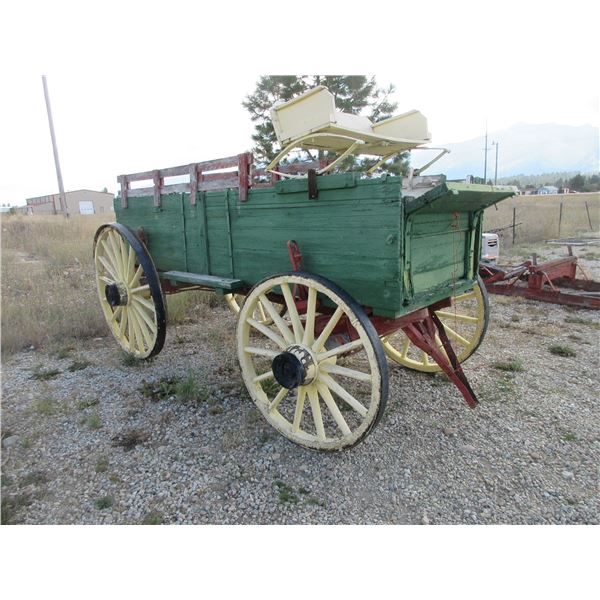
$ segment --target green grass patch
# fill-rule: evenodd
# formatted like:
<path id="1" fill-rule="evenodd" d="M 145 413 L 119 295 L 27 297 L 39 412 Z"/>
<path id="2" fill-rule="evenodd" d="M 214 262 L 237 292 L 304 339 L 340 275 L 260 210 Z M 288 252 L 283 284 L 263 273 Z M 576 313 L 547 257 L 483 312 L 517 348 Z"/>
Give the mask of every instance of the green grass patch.
<path id="1" fill-rule="evenodd" d="M 95 505 L 97 509 L 102 510 L 104 510 L 112 507 L 114 502 L 113 497 L 109 495 L 102 497 L 95 501 Z"/>
<path id="2" fill-rule="evenodd" d="M 511 358 L 505 361 L 497 361 L 492 364 L 492 367 L 498 370 L 506 372 L 520 372 L 525 371 L 521 360 L 516 358 Z"/>
<path id="3" fill-rule="evenodd" d="M 65 346 L 67 347 L 60 348 L 56 353 L 56 358 L 61 359 L 65 359 L 69 357 L 71 353 L 75 350 L 75 346 Z"/>
<path id="4" fill-rule="evenodd" d="M 76 405 L 77 410 L 84 410 L 88 408 L 90 408 L 99 404 L 99 400 L 95 398 L 91 398 L 93 399 L 84 399 L 77 402 Z"/>
<path id="5" fill-rule="evenodd" d="M 53 379 L 62 372 L 58 369 L 48 369 L 36 368 L 32 374 L 31 379 L 39 381 L 45 381 Z"/>
<path id="6" fill-rule="evenodd" d="M 145 515 L 142 521 L 142 525 L 159 525 L 164 523 L 162 514 L 157 511 L 151 511 Z"/>
<path id="7" fill-rule="evenodd" d="M 107 457 L 105 456 L 101 456 L 97 461 L 95 465 L 95 472 L 98 473 L 103 473 L 107 471 L 109 466 L 109 462 Z"/>
<path id="8" fill-rule="evenodd" d="M 92 364 L 91 362 L 85 359 L 82 359 L 78 360 L 74 360 L 67 368 L 68 371 L 73 372 L 83 370 L 85 369 Z"/>
<path id="9" fill-rule="evenodd" d="M 570 442 L 577 441 L 577 437 L 575 433 L 568 431 L 563 433 L 563 440 L 566 441 Z"/>
<path id="10" fill-rule="evenodd" d="M 576 353 L 574 350 L 567 346 L 558 345 L 554 345 L 549 348 L 550 353 L 556 355 L 563 357 L 575 357 Z"/>
<path id="11" fill-rule="evenodd" d="M 583 318 L 579 316 L 567 315 L 564 320 L 565 323 L 576 324 L 584 325 L 596 329 L 600 329 L 600 324 L 588 319 Z"/>
<path id="12" fill-rule="evenodd" d="M 87 416 L 85 420 L 85 424 L 91 429 L 97 429 L 101 428 L 102 424 L 100 417 L 97 412 L 94 412 Z"/>
<path id="13" fill-rule="evenodd" d="M 34 410 L 39 414 L 45 416 L 51 416 L 55 414 L 57 409 L 57 402 L 54 398 L 50 397 L 46 397 L 36 401 L 34 405 Z"/>
<path id="14" fill-rule="evenodd" d="M 294 504 L 298 503 L 299 499 L 297 495 L 294 492 L 293 488 L 289 486 L 280 480 L 275 480 L 274 484 L 278 489 L 279 502 L 285 504 Z"/>

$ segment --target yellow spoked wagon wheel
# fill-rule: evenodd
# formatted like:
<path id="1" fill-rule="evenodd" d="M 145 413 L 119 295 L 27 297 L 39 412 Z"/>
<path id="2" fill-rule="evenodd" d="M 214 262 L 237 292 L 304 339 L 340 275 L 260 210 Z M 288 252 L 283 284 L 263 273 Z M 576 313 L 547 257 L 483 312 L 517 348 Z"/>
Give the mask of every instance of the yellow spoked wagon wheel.
<path id="1" fill-rule="evenodd" d="M 166 330 L 166 307 L 157 272 L 148 251 L 136 235 L 128 228 L 118 223 L 102 225 L 97 231 L 94 242 L 94 256 L 97 286 L 101 306 L 110 330 L 124 351 L 140 359 L 146 359 L 157 354 L 163 347 Z"/>
<path id="2" fill-rule="evenodd" d="M 460 364 L 465 361 L 477 350 L 485 335 L 489 319 L 489 301 L 486 289 L 482 280 L 478 277 L 478 282 L 473 289 L 452 298 L 452 306 L 435 312 L 442 323 Z M 383 347 L 388 357 L 399 364 L 412 369 L 425 372 L 440 372 L 441 368 L 424 352 L 415 346 L 401 330 L 381 339 Z M 436 333 L 437 346 L 442 347 L 441 341 Z"/>
<path id="3" fill-rule="evenodd" d="M 241 294 L 226 294 L 225 299 L 231 311 L 235 314 L 239 314 L 241 306 L 245 300 L 245 296 Z M 266 325 L 271 325 L 273 321 L 269 316 L 260 300 L 257 304 L 253 317 L 255 319 L 259 322 Z M 285 305 L 274 303 L 278 313 L 282 316 L 285 312 Z"/>
<path id="4" fill-rule="evenodd" d="M 339 287 L 324 278 L 311 274 L 295 272 L 270 277 L 255 285 L 247 297 L 240 311 L 237 330 L 238 355 L 245 384 L 255 404 L 269 423 L 289 440 L 311 449 L 335 451 L 353 446 L 367 436 L 383 414 L 388 395 L 388 377 L 385 356 L 376 332 L 360 305 Z M 254 316 L 259 301 L 272 321 L 271 327 L 260 322 Z M 357 335 L 343 337 L 335 327 L 350 322 Z M 298 310 L 296 301 L 302 287 L 306 293 L 302 311 Z M 286 311 L 286 320 L 277 313 L 276 303 L 284 303 Z"/>

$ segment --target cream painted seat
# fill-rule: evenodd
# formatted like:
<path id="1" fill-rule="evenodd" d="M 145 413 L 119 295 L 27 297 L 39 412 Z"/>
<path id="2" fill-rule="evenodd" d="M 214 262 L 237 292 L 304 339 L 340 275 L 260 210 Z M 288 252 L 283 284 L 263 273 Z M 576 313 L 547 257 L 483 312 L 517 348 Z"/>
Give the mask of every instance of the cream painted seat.
<path id="1" fill-rule="evenodd" d="M 428 131 L 426 118 L 416 109 L 373 124 L 367 117 L 345 113 L 336 109 L 334 97 L 325 86 L 318 86 L 287 102 L 274 105 L 271 111 L 273 125 L 282 150 L 266 169 L 271 171 L 286 154 L 297 148 L 334 151 L 343 154 L 326 168 L 330 168 L 349 154 L 365 154 L 383 157 L 371 171 L 394 154 L 419 147 L 430 142 L 431 137 Z"/>

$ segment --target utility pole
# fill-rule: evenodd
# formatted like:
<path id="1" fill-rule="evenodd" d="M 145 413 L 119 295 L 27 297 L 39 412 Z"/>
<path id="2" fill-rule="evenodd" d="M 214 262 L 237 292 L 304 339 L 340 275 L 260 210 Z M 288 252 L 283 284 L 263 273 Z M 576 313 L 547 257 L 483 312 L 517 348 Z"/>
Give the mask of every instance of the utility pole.
<path id="1" fill-rule="evenodd" d="M 486 120 L 485 138 L 484 157 L 484 184 L 488 183 L 487 182 L 487 163 L 488 143 L 488 131 L 487 118 Z"/>
<path id="2" fill-rule="evenodd" d="M 499 143 L 496 141 L 491 143 L 493 144 L 491 145 L 495 145 L 495 168 L 494 185 L 497 185 L 497 180 L 498 160 L 498 149 Z"/>
<path id="3" fill-rule="evenodd" d="M 61 171 L 54 129 L 51 108 L 46 78 L 43 74 L 42 79 L 44 92 L 48 118 L 49 125 L 54 157 L 58 183 L 61 209 L 65 218 L 69 218 Z"/>

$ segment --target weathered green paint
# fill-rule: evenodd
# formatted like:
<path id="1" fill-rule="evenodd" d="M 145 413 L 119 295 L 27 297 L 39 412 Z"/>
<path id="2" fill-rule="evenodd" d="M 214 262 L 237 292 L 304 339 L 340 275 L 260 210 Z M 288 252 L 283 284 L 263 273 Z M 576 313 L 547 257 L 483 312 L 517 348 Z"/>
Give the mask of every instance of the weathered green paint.
<path id="1" fill-rule="evenodd" d="M 362 304 L 372 307 L 374 314 L 391 317 L 400 315 L 468 288 L 474 281 L 480 252 L 481 214 L 484 207 L 502 198 L 488 186 L 474 186 L 482 189 L 454 189 L 455 184 L 443 184 L 418 199 L 402 199 L 401 178 L 360 179 L 355 173 L 318 177 L 319 199 L 309 201 L 306 179 L 279 181 L 274 187 L 250 190 L 247 202 L 239 203 L 236 190 L 197 193 L 197 203 L 192 206 L 188 194 L 163 195 L 160 209 L 153 206 L 153 197 L 131 198 L 127 209 L 122 209 L 119 200 L 114 201 L 117 220 L 134 229 L 144 227 L 149 250 L 159 271 L 181 271 L 239 280 L 247 287 L 268 276 L 290 270 L 286 241 L 296 240 L 303 255 L 305 270 L 327 277 L 342 287 Z"/>
<path id="2" fill-rule="evenodd" d="M 185 283 L 228 291 L 236 291 L 244 288 L 244 281 L 237 279 L 233 279 L 193 273 L 177 271 L 166 271 L 161 273 L 161 278 L 168 281 L 175 286 L 178 283 Z"/>

